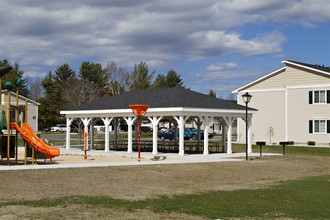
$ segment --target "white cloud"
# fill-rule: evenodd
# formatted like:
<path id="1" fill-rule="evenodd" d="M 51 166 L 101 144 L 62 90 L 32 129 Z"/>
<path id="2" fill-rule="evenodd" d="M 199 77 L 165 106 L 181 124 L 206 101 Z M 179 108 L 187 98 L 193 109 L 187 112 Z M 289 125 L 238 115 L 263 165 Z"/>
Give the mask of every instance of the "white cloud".
<path id="1" fill-rule="evenodd" d="M 112 60 L 116 60 L 120 63 L 130 66 L 143 60 L 155 67 L 163 65 L 169 62 L 181 60 L 204 60 L 210 58 L 214 58 L 229 54 L 244 56 L 281 53 L 283 44 L 286 40 L 285 34 L 278 32 L 258 32 L 251 36 L 247 37 L 237 29 L 248 23 L 256 23 L 270 21 L 288 23 L 293 22 L 314 24 L 314 22 L 329 20 L 329 4 L 322 0 L 308 1 L 296 1 L 272 0 L 268 1 L 246 0 L 228 0 L 224 1 L 210 0 L 191 1 L 175 0 L 168 1 L 158 0 L 131 1 L 127 0 L 97 1 L 88 0 L 78 1 L 74 0 L 70 1 L 64 0 L 53 1 L 31 0 L 24 1 L 14 0 L 9 1 L 0 0 L 0 58 L 19 63 L 27 72 L 38 71 L 44 74 L 64 63 L 72 64 L 78 60 L 89 59 L 105 64 Z M 222 67 L 213 65 L 214 69 Z M 34 65 L 39 67 L 31 69 Z"/>
<path id="2" fill-rule="evenodd" d="M 210 71 L 224 71 L 229 69 L 233 69 L 237 67 L 238 65 L 237 63 L 233 62 L 229 62 L 227 63 L 219 63 L 213 64 L 207 67 L 207 70 Z"/>
<path id="3" fill-rule="evenodd" d="M 208 66 L 206 70 L 195 74 L 195 77 L 198 79 L 197 82 L 201 82 L 202 81 L 210 83 L 218 82 L 222 82 L 228 80 L 234 79 L 238 77 L 241 77 L 240 74 L 242 70 L 241 69 L 236 63 L 232 62 L 227 62 L 229 63 L 219 63 Z"/>
<path id="4" fill-rule="evenodd" d="M 304 26 L 308 25 L 311 26 L 316 22 L 325 21 L 330 19 L 329 9 L 330 11 L 330 5 L 328 0 L 296 0 L 292 1 L 282 0 L 269 0 L 265 1 L 253 0 L 228 0 L 223 4 L 219 4 L 219 8 L 222 10 L 228 10 L 239 13 L 242 17 L 249 18 L 245 21 L 256 21 L 251 18 L 258 18 L 259 21 L 264 20 L 271 20 L 275 22 L 284 23 L 298 23 Z"/>
<path id="5" fill-rule="evenodd" d="M 231 33 L 227 33 L 223 31 L 209 31 L 205 32 L 196 32 L 189 37 L 195 42 L 195 47 L 191 51 L 191 55 L 192 55 L 198 58 L 208 57 L 221 55 L 225 54 L 232 53 L 243 55 L 258 55 L 272 53 L 281 51 L 281 44 L 285 41 L 285 37 L 281 34 L 277 33 L 272 33 L 257 37 L 253 39 L 246 40 L 242 38 L 240 34 L 232 32 Z"/>

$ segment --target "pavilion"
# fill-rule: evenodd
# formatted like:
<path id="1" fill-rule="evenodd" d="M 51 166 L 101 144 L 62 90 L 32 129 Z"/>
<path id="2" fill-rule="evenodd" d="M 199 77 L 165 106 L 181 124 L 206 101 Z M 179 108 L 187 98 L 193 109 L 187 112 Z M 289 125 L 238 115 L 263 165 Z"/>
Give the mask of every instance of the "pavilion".
<path id="1" fill-rule="evenodd" d="M 153 129 L 153 142 L 152 153 L 156 155 L 158 153 L 157 148 L 157 143 L 158 125 L 161 119 L 170 118 L 176 123 L 179 128 L 184 128 L 186 122 L 189 118 L 195 121 L 199 131 L 201 127 L 204 131 L 204 142 L 203 155 L 209 154 L 208 133 L 211 121 L 219 120 L 223 128 L 223 141 L 227 140 L 227 154 L 232 154 L 232 126 L 235 119 L 240 118 L 246 121 L 246 107 L 238 104 L 234 101 L 220 99 L 184 88 L 180 87 L 175 87 L 171 88 L 159 88 L 129 91 L 116 96 L 111 96 L 86 104 L 75 107 L 69 110 L 64 110 L 59 113 L 65 115 L 67 128 L 66 137 L 66 149 L 70 150 L 70 126 L 73 120 L 79 119 L 83 122 L 85 131 L 88 131 L 88 126 L 92 125 L 93 119 L 101 118 L 105 126 L 105 152 L 109 151 L 109 127 L 111 122 L 115 122 L 119 118 L 123 118 L 126 122 L 128 126 L 128 141 L 127 152 L 132 153 L 132 127 L 137 117 L 133 113 L 129 106 L 132 104 L 146 104 L 151 105 L 144 116 L 151 122 Z M 248 153 L 252 153 L 251 128 L 252 126 L 251 121 L 252 115 L 258 110 L 249 108 L 248 121 Z M 179 129 L 179 155 L 184 155 L 184 129 Z"/>

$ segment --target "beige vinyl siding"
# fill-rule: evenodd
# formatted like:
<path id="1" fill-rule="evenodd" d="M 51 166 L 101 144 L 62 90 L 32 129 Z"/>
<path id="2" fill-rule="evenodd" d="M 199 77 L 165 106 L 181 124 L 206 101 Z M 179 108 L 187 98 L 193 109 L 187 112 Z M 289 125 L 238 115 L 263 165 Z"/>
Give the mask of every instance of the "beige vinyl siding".
<path id="1" fill-rule="evenodd" d="M 38 105 L 36 105 L 29 103 L 28 106 L 28 112 L 29 110 L 27 120 L 28 123 L 34 131 L 38 131 Z"/>
<path id="2" fill-rule="evenodd" d="M 260 82 L 257 84 L 253 85 L 249 88 L 247 89 L 264 89 L 279 88 L 283 88 L 286 86 L 308 85 L 314 85 L 323 84 L 327 79 L 330 83 L 330 77 L 312 72 L 308 70 L 303 70 L 299 68 L 295 67 L 295 68 L 292 67 L 287 65 L 284 71 L 277 74 Z"/>
<path id="3" fill-rule="evenodd" d="M 38 103 L 31 100 L 28 100 L 28 111 L 27 120 L 28 124 L 32 127 L 34 131 L 38 131 Z M 6 121 L 7 119 L 7 114 L 8 98 L 8 94 L 6 93 L 2 93 L 2 103 L 1 111 L 5 111 L 6 113 Z M 26 100 L 26 98 L 20 96 L 18 101 L 20 106 L 25 106 Z M 16 106 L 16 94 L 12 93 L 11 94 L 11 105 Z M 22 111 L 18 119 L 22 121 L 23 117 L 23 113 Z"/>
<path id="4" fill-rule="evenodd" d="M 330 104 L 322 103 L 324 104 L 309 104 L 309 91 L 316 90 L 330 90 L 330 87 L 325 87 L 321 88 L 306 89 L 308 88 L 300 89 L 288 89 L 287 95 L 288 101 L 288 139 L 297 142 L 303 142 L 314 141 L 318 143 L 330 143 L 330 134 L 309 134 L 309 120 L 330 120 Z"/>
<path id="5" fill-rule="evenodd" d="M 322 74 L 316 71 L 312 71 L 306 68 L 301 68 L 293 65 L 287 64 L 284 69 L 274 73 L 239 91 L 238 96 L 238 102 L 244 105 L 241 95 L 248 91 L 253 96 L 249 106 L 260 110 L 253 115 L 252 124 L 252 132 L 253 142 L 260 141 L 266 141 L 266 143 L 277 143 L 280 141 L 293 141 L 297 143 L 305 144 L 309 141 L 314 141 L 320 145 L 330 143 L 330 134 L 317 134 L 309 133 L 309 120 L 330 120 L 330 104 L 323 103 L 317 104 L 309 104 L 309 91 L 322 90 L 330 90 L 330 77 L 326 74 Z M 238 137 L 241 143 L 245 142 L 245 122 L 239 119 L 239 124 Z M 272 127 L 272 132 L 269 128 Z"/>
<path id="6" fill-rule="evenodd" d="M 277 143 L 280 141 L 285 141 L 285 92 L 283 89 L 282 91 L 254 92 L 249 92 L 252 96 L 251 101 L 248 106 L 259 110 L 253 115 L 252 122 L 252 142 L 260 141 L 264 141 L 267 143 Z M 243 143 L 245 139 L 245 122 L 241 119 L 239 119 L 239 128 L 238 135 L 239 141 Z M 244 104 L 241 97 L 243 93 L 239 93 L 239 103 Z"/>

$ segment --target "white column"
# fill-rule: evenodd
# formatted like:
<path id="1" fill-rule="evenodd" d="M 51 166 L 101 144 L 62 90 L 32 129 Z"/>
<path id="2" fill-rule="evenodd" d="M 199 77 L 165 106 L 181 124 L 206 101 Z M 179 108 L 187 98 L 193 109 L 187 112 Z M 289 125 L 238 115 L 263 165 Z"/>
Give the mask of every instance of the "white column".
<path id="1" fill-rule="evenodd" d="M 184 155 L 184 117 L 182 116 L 179 117 L 179 123 L 178 121 L 179 127 L 179 155 L 182 156 Z"/>
<path id="2" fill-rule="evenodd" d="M 174 117 L 173 117 L 177 122 L 179 126 L 179 154 L 180 156 L 184 156 L 184 129 L 185 121 L 191 116 L 185 116 L 187 117 L 181 116 L 178 117 L 180 118 Z"/>
<path id="3" fill-rule="evenodd" d="M 226 126 L 225 122 L 221 121 L 220 123 L 222 131 L 221 130 L 222 134 L 222 146 L 225 153 L 226 148 L 225 150 L 226 137 L 226 133 L 225 135 L 226 130 Z"/>
<path id="4" fill-rule="evenodd" d="M 157 126 L 159 122 L 162 118 L 162 116 L 160 117 L 154 116 L 152 117 L 148 117 L 148 118 L 152 124 L 153 128 L 153 147 L 152 154 L 156 155 L 158 154 L 157 147 L 158 142 L 157 138 L 159 137 L 157 137 L 158 131 L 158 126 Z"/>
<path id="5" fill-rule="evenodd" d="M 91 149 L 95 148 L 94 147 L 94 138 L 95 134 L 94 129 L 94 120 L 92 117 L 90 124 L 90 130 L 89 128 L 90 132 L 91 145 Z"/>
<path id="6" fill-rule="evenodd" d="M 70 150 L 70 126 L 73 120 L 72 118 L 66 118 L 66 150 Z"/>
<path id="7" fill-rule="evenodd" d="M 109 132 L 110 134 L 109 128 L 110 124 L 113 119 L 114 118 L 109 117 L 106 117 L 102 118 L 103 123 L 104 121 L 105 129 L 105 152 L 109 152 Z"/>
<path id="8" fill-rule="evenodd" d="M 82 118 L 81 120 L 83 121 L 84 127 L 84 132 L 86 132 L 87 134 L 87 139 L 86 137 L 87 145 L 87 151 L 89 148 L 88 141 L 88 127 L 89 123 L 91 120 L 91 118 Z"/>
<path id="9" fill-rule="evenodd" d="M 224 121 L 226 122 L 227 128 L 227 154 L 232 154 L 232 126 L 235 119 L 234 117 L 223 117 Z"/>
<path id="10" fill-rule="evenodd" d="M 202 116 L 204 117 L 201 117 L 202 122 L 203 120 L 204 132 L 204 148 L 203 153 L 204 155 L 208 155 L 209 153 L 208 142 L 208 138 L 209 124 L 212 119 L 212 118 L 206 116 Z"/>
<path id="11" fill-rule="evenodd" d="M 127 153 L 131 153 L 133 152 L 132 147 L 132 126 L 134 122 L 136 119 L 136 117 L 124 117 L 124 119 L 126 122 L 128 126 L 128 146 Z"/>

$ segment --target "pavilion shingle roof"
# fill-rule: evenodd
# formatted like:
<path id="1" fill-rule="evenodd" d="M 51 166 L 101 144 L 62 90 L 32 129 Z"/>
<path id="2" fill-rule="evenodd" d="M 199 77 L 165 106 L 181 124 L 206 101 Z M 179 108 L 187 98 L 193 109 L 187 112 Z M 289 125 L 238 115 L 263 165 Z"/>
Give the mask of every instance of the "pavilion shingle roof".
<path id="1" fill-rule="evenodd" d="M 141 90 L 135 90 L 126 92 L 116 96 L 111 96 L 86 104 L 78 106 L 69 110 L 95 110 L 118 109 L 128 109 L 130 104 L 149 104 L 151 108 L 167 108 L 176 107 L 199 108 L 214 109 L 237 110 L 244 110 L 245 106 L 238 105 L 236 101 L 226 100 L 219 99 L 184 88 L 180 87 L 174 87 L 172 88 L 160 88 Z"/>

